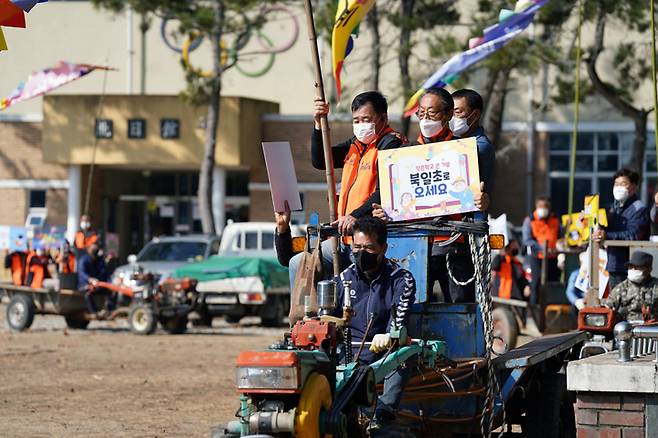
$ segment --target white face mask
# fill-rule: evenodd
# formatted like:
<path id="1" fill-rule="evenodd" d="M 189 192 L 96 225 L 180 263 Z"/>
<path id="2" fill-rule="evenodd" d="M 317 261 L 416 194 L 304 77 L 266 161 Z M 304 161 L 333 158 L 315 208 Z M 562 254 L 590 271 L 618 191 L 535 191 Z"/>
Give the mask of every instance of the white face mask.
<path id="1" fill-rule="evenodd" d="M 455 135 L 459 136 L 467 132 L 469 128 L 469 126 L 466 118 L 462 118 L 454 116 L 449 122 L 449 128 Z"/>
<path id="2" fill-rule="evenodd" d="M 86 230 L 90 228 L 90 223 L 85 221 L 83 221 L 80 223 L 80 227 L 82 230 Z"/>
<path id="3" fill-rule="evenodd" d="M 642 270 L 634 269 L 629 269 L 627 273 L 627 277 L 631 282 L 636 283 L 640 283 L 644 280 L 644 275 Z"/>
<path id="4" fill-rule="evenodd" d="M 427 119 L 421 119 L 419 123 L 420 130 L 422 135 L 427 138 L 433 137 L 439 133 L 443 128 L 443 122 L 439 120 L 435 121 Z"/>
<path id="5" fill-rule="evenodd" d="M 375 123 L 367 123 L 353 123 L 353 132 L 356 138 L 361 142 L 365 144 L 370 144 L 376 137 L 376 132 Z"/>
<path id="6" fill-rule="evenodd" d="M 627 187 L 623 186 L 614 186 L 613 189 L 613 196 L 615 200 L 623 203 L 624 202 L 628 199 L 629 195 L 629 191 Z"/>
<path id="7" fill-rule="evenodd" d="M 546 208 L 538 208 L 536 209 L 537 215 L 540 219 L 544 219 L 548 217 L 549 213 L 549 210 Z"/>

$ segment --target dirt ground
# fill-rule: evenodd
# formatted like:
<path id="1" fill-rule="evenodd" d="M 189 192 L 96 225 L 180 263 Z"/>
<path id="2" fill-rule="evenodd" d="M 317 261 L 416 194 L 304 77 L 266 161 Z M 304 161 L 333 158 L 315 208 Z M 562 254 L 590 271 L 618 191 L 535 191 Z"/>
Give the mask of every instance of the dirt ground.
<path id="1" fill-rule="evenodd" d="M 125 323 L 106 323 L 92 322 L 88 330 L 66 330 L 63 318 L 55 316 L 36 316 L 33 328 L 23 333 L 9 333 L 5 320 L 5 306 L 0 304 L 0 437 L 209 437 L 211 426 L 232 418 L 238 406 L 238 398 L 235 391 L 233 366 L 238 352 L 248 348 L 265 348 L 280 336 L 283 330 L 261 328 L 253 325 L 258 319 L 232 327 L 217 320 L 213 328 L 193 329 L 186 335 L 171 336 L 161 331 L 152 336 L 138 336 L 130 334 Z"/>

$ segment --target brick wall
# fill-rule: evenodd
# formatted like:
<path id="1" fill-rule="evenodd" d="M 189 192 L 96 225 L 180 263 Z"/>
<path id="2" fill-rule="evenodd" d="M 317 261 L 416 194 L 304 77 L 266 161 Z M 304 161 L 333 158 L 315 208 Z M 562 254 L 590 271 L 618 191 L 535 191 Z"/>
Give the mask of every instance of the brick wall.
<path id="1" fill-rule="evenodd" d="M 647 396 L 642 394 L 596 393 L 578 393 L 577 398 L 576 410 L 577 438 L 642 438 L 656 436 L 650 433 L 645 435 L 645 412 L 647 408 Z M 649 400 L 649 404 L 654 403 Z"/>
<path id="2" fill-rule="evenodd" d="M 0 122 L 0 179 L 68 179 L 67 167 L 44 162 L 42 151 L 42 124 L 27 122 Z"/>
<path id="3" fill-rule="evenodd" d="M 27 209 L 27 191 L 24 189 L 0 189 L 0 199 L 2 199 L 2 204 L 3 208 L 0 208 L 0 225 L 7 225 L 22 226 L 25 224 Z"/>

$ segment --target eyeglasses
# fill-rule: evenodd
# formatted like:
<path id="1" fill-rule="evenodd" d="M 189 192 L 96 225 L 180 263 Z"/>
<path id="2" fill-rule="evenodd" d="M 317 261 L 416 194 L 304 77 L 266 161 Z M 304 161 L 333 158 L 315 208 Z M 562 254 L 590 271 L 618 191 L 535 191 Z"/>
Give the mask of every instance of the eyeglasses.
<path id="1" fill-rule="evenodd" d="M 415 114 L 418 118 L 419 119 L 424 119 L 426 118 L 433 121 L 439 120 L 440 116 L 441 115 L 445 113 L 445 111 L 441 110 L 436 110 L 432 108 L 426 110 L 425 109 L 421 109 L 417 110 Z"/>

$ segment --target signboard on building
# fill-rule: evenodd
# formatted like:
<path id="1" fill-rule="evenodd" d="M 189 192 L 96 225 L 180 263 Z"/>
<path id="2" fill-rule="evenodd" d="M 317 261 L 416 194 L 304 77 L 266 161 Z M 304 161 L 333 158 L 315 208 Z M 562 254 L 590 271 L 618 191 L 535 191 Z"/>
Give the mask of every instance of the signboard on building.
<path id="1" fill-rule="evenodd" d="M 96 138 L 101 139 L 109 139 L 113 138 L 113 121 L 109 119 L 95 119 L 95 134 Z"/>
<path id="2" fill-rule="evenodd" d="M 381 199 L 384 210 L 393 221 L 402 221 L 476 211 L 474 200 L 476 194 L 480 194 L 480 185 L 476 141 L 474 137 L 465 139 L 380 151 L 378 157 Z"/>
<path id="3" fill-rule="evenodd" d="M 133 139 L 144 139 L 146 136 L 146 119 L 128 119 L 128 138 Z"/>
<path id="4" fill-rule="evenodd" d="M 160 130 L 161 138 L 166 139 L 178 139 L 180 136 L 180 123 L 179 119 L 161 119 L 160 124 Z"/>

